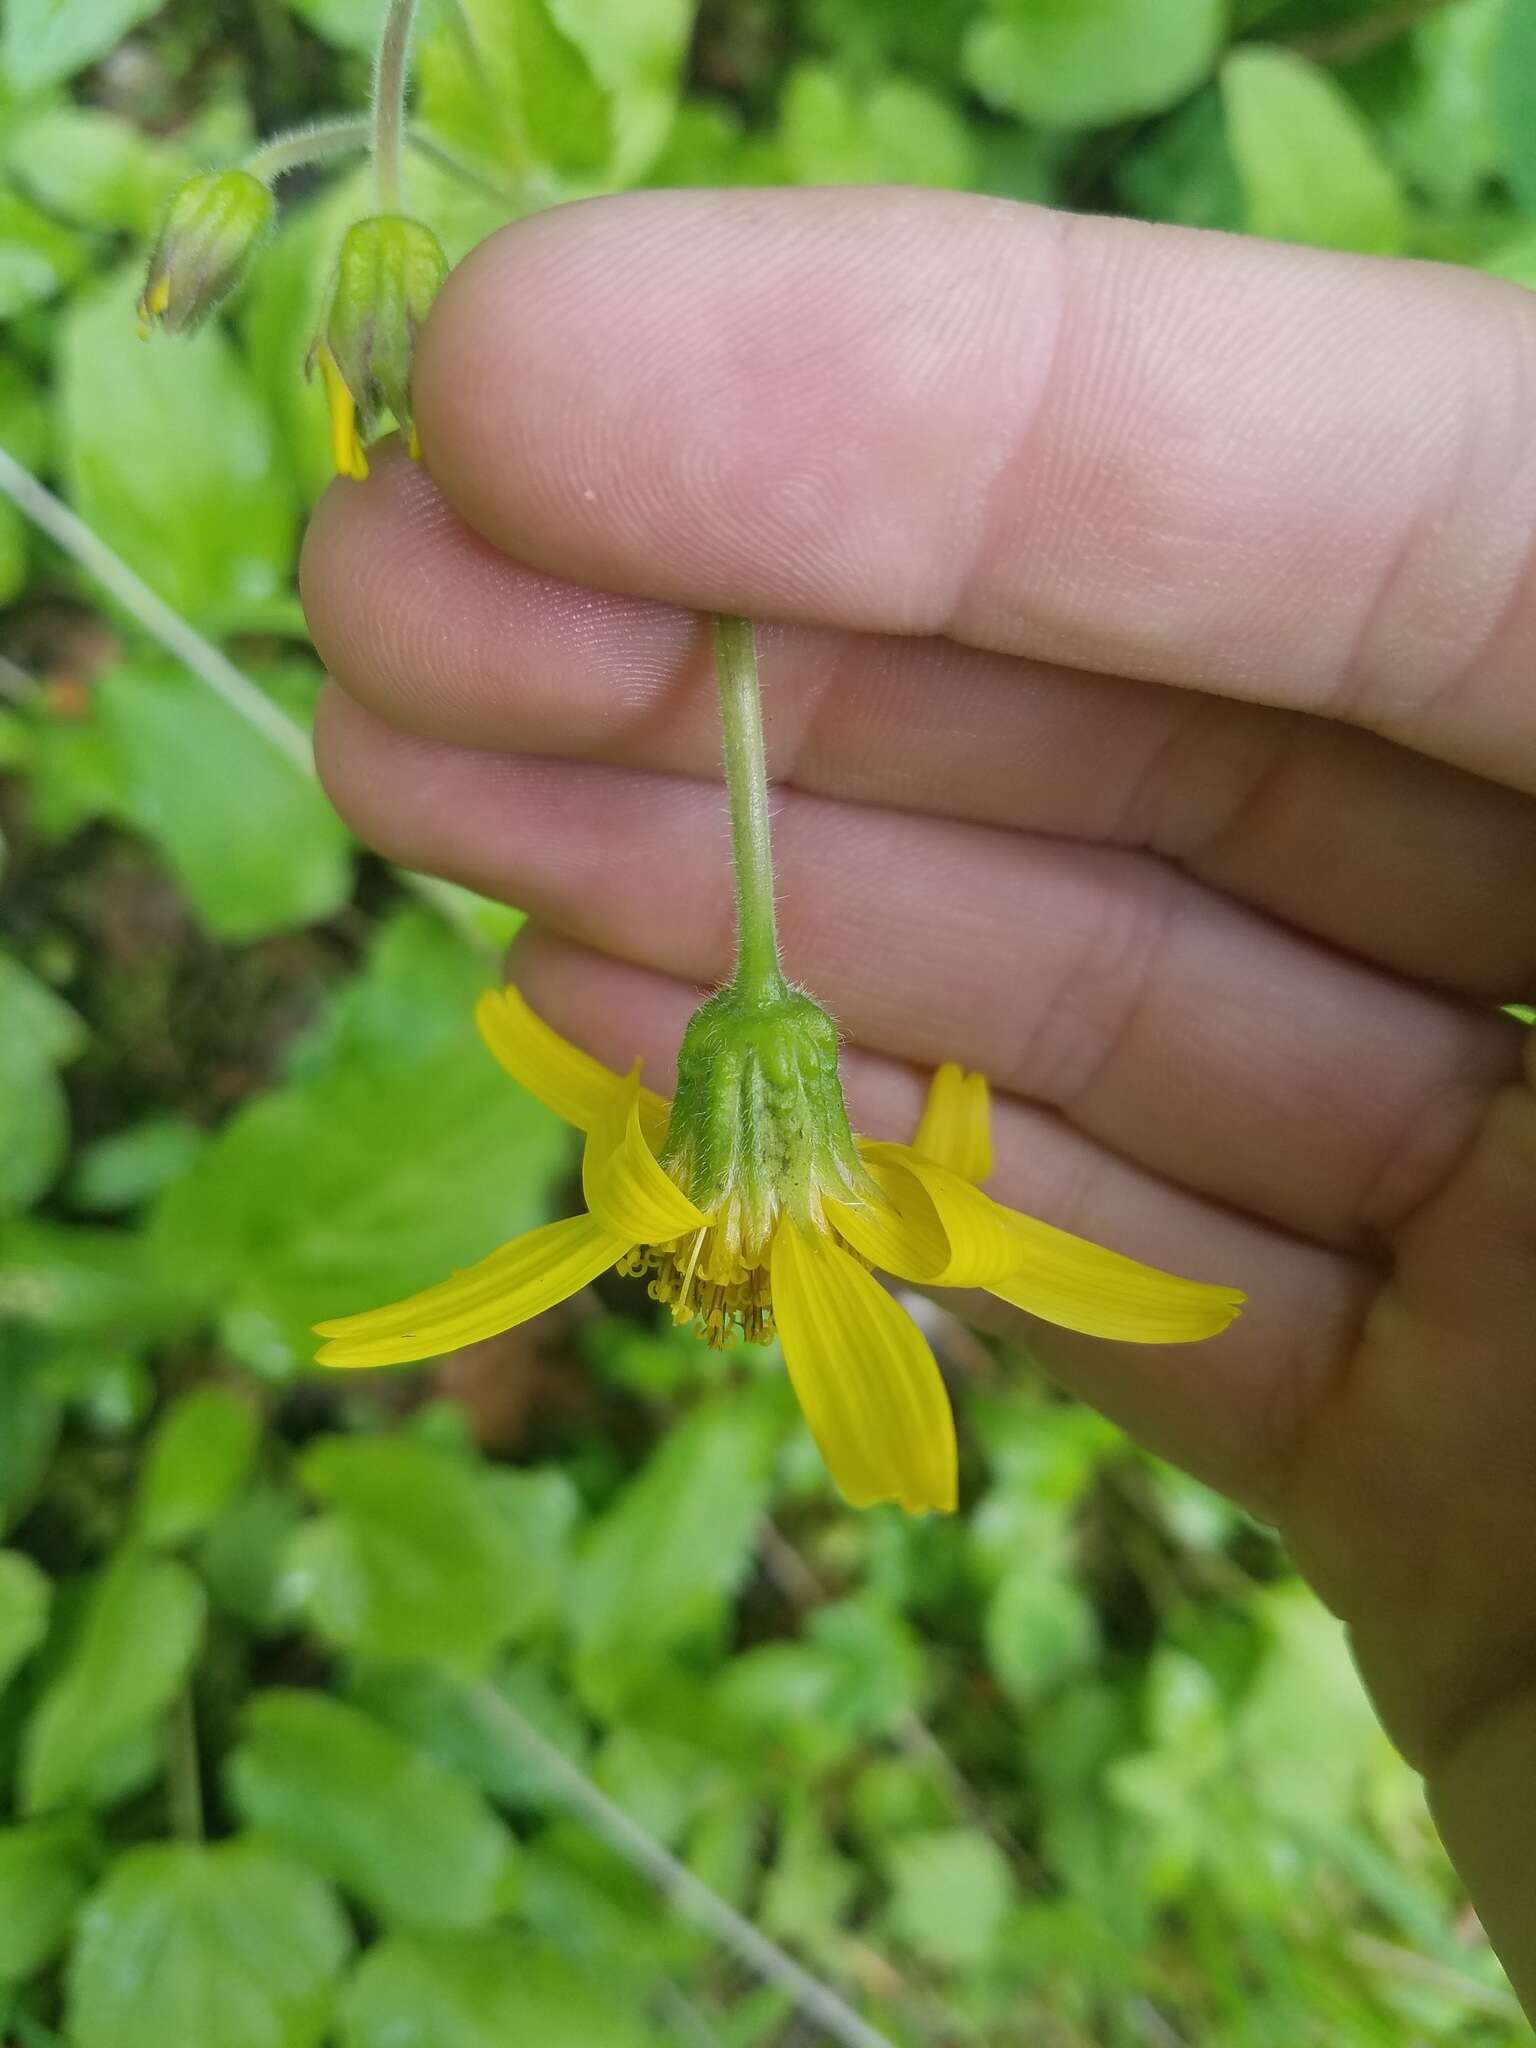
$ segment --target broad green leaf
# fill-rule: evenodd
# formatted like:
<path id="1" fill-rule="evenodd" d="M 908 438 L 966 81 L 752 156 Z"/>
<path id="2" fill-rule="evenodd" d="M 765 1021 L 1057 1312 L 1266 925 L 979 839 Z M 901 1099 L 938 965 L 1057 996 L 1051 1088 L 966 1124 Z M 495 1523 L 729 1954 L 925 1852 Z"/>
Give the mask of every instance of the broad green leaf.
<path id="1" fill-rule="evenodd" d="M 1404 229 L 1403 203 L 1395 177 L 1381 157 L 1368 124 L 1326 70 L 1294 52 L 1255 45 L 1234 50 L 1222 66 L 1221 83 L 1229 144 L 1244 196 L 1247 228 L 1254 234 L 1336 248 L 1389 254 L 1401 246 Z"/>
<path id="2" fill-rule="evenodd" d="M 1163 110 L 1203 81 L 1216 59 L 1225 31 L 1226 0 L 994 0 L 973 26 L 965 43 L 964 66 L 969 81 L 987 102 L 1048 128 L 1088 128 Z"/>
<path id="3" fill-rule="evenodd" d="M 126 231 L 146 238 L 158 228 L 159 217 L 177 184 L 191 174 L 194 164 L 182 151 L 156 144 L 145 131 L 123 117 L 94 108 L 55 104 L 46 106 L 17 123 L 6 145 L 6 163 L 14 179 L 52 215 L 91 229 Z"/>
<path id="4" fill-rule="evenodd" d="M 539 1809 L 563 1805 L 563 1793 L 540 1762 L 509 1737 L 494 1708 L 498 1694 L 519 1716 L 572 1761 L 582 1765 L 590 1741 L 585 1720 L 545 1666 L 527 1660 L 509 1663 L 489 1681 L 472 1682 L 442 1666 L 386 1664 L 367 1666 L 354 1678 L 349 1694 L 359 1706 L 451 1770 L 466 1777 L 500 1805 Z"/>
<path id="5" fill-rule="evenodd" d="M 1227 140 L 1220 93 L 1214 88 L 1203 90 L 1156 128 L 1152 134 L 1128 155 L 1117 179 L 1132 212 L 1153 220 L 1231 231 L 1241 228 L 1243 201 Z"/>
<path id="6" fill-rule="evenodd" d="M 913 6 L 910 0 L 802 0 L 801 13 L 808 31 L 824 46 L 836 50 L 845 62 L 866 72 L 894 64 L 911 64 L 930 72 L 954 73 L 958 67 L 963 34 L 975 12 L 975 0 L 924 0 L 923 6 Z"/>
<path id="7" fill-rule="evenodd" d="M 910 1836 L 898 1842 L 889 1856 L 892 1891 L 890 1918 L 894 1932 L 920 1957 L 956 1968 L 975 1968 L 985 1963 L 997 1945 L 1016 1892 L 1003 1852 L 986 1836 L 975 1830 L 954 1828 Z"/>
<path id="8" fill-rule="evenodd" d="M 255 1845 L 237 1841 L 208 1846 L 159 1844 L 129 1849 L 85 1910 L 67 1981 L 71 2048 L 315 2048 L 327 2036 L 336 1987 L 351 1942 L 345 1921 L 329 1890 L 306 1871 Z"/>
<path id="9" fill-rule="evenodd" d="M 164 1197 L 152 1226 L 156 1267 L 195 1282 L 237 1353 L 262 1370 L 281 1372 L 314 1355 L 313 1322 L 396 1298 L 437 1281 L 547 1217 L 546 1192 L 571 1155 L 566 1128 L 509 1080 L 483 1048 L 472 1021 L 473 1000 L 490 976 L 485 962 L 435 920 L 412 910 L 382 928 L 368 971 L 351 986 L 302 1066 L 303 1078 L 269 1092 L 241 1111 Z"/>
<path id="10" fill-rule="evenodd" d="M 1536 124 L 1531 115 L 1536 102 L 1536 9 L 1526 0 L 1506 0 L 1492 62 L 1492 108 L 1503 173 L 1523 210 L 1536 213 Z"/>
<path id="11" fill-rule="evenodd" d="M 293 11 L 320 36 L 338 48 L 363 56 L 371 55 L 378 41 L 384 10 L 381 0 L 287 0 Z"/>
<path id="12" fill-rule="evenodd" d="M 1065 1575 L 1042 1570 L 1027 1556 L 995 1587 L 986 1609 L 985 1622 L 988 1662 L 1010 1699 L 1026 1705 L 1070 1675 L 1092 1664 L 1098 1647 L 1093 1607 L 1076 1585 Z"/>
<path id="13" fill-rule="evenodd" d="M 0 1692 L 47 1633 L 53 1586 L 46 1573 L 25 1554 L 12 1550 L 0 1550 Z"/>
<path id="14" fill-rule="evenodd" d="M 73 1010 L 19 962 L 0 952 L 0 1014 L 5 1028 L 0 1033 L 0 1215 L 20 1213 L 46 1192 L 62 1168 L 68 1151 L 69 1129 L 67 1103 L 55 1069 L 83 1050 L 86 1030 Z"/>
<path id="15" fill-rule="evenodd" d="M 345 900 L 351 887 L 350 838 L 313 779 L 192 675 L 160 664 L 124 664 L 102 679 L 96 697 L 98 721 L 117 752 L 122 768 L 122 807 L 127 820 L 159 845 L 201 917 L 218 937 L 242 942 L 325 918 Z M 187 761 L 197 761 L 198 773 L 187 773 Z"/>
<path id="16" fill-rule="evenodd" d="M 67 1101 L 53 1061 L 32 1040 L 0 1033 L 0 1216 L 22 1213 L 47 1192 L 63 1168 L 68 1153 L 69 1125 Z"/>
<path id="17" fill-rule="evenodd" d="M 231 1796 L 247 1822 L 290 1854 L 338 1883 L 387 1923 L 423 1927 L 471 1927 L 488 1922 L 496 1910 L 499 1886 L 513 1846 L 504 1826 L 470 1785 L 369 1718 L 321 1694 L 274 1690 L 257 1695 L 247 1709 L 244 1739 L 226 1767 Z"/>
<path id="18" fill-rule="evenodd" d="M 1414 28 L 1410 40 L 1413 63 L 1412 82 L 1403 104 L 1392 110 L 1386 124 L 1387 142 L 1413 182 L 1430 194 L 1437 205 L 1456 211 L 1471 206 L 1499 166 L 1500 145 L 1494 117 L 1495 60 L 1501 27 L 1514 9 L 1506 9 L 1505 0 L 1459 0 L 1459 4 L 1441 7 Z"/>
<path id="19" fill-rule="evenodd" d="M 830 67 L 803 63 L 788 76 L 782 104 L 780 142 L 793 180 L 810 184 L 895 182 L 961 188 L 974 180 L 977 160 L 966 126 L 952 105 L 936 94 L 898 77 L 884 78 L 862 94 Z"/>
<path id="20" fill-rule="evenodd" d="M 0 1249 L 0 1528 L 11 1529 L 31 1506 L 43 1482 L 59 1436 L 63 1412 L 61 1399 L 45 1372 L 46 1354 L 42 1343 L 21 1323 L 34 1292 L 14 1272 L 8 1277 Z M 0 1229 L 0 1248 L 9 1234 Z"/>
<path id="21" fill-rule="evenodd" d="M 534 169 L 574 175 L 595 173 L 609 161 L 613 145 L 608 96 L 588 57 L 557 18 L 550 0 L 466 0 L 423 41 L 418 57 L 420 118 L 453 146 L 496 164 L 503 175 L 517 181 Z"/>
<path id="22" fill-rule="evenodd" d="M 393 1936 L 370 1951 L 353 1979 L 344 2008 L 344 2048 L 507 2048 L 524 2043 L 536 2048 L 650 2048 L 656 2037 L 603 1990 L 602 1984 L 547 1947 L 524 1936 L 491 1933 Z"/>
<path id="23" fill-rule="evenodd" d="M 765 1881 L 760 1916 L 764 1928 L 778 1939 L 808 1946 L 812 1951 L 829 1946 L 842 1927 L 860 1885 L 860 1869 L 834 1846 L 815 1800 L 802 1796 L 789 1801 L 778 1827 L 775 1853 Z"/>
<path id="24" fill-rule="evenodd" d="M 101 1851 L 89 1828 L 74 1817 L 0 1828 L 0 1980 L 20 1982 L 45 1966 L 64 1945 L 80 1902 L 90 1884 Z"/>
<path id="25" fill-rule="evenodd" d="M 250 1401 L 223 1387 L 207 1386 L 189 1391 L 167 1410 L 151 1439 L 140 1472 L 135 1526 L 141 1539 L 154 1546 L 176 1546 L 205 1531 L 230 1502 L 246 1479 L 256 1451 L 260 1419 Z"/>
<path id="26" fill-rule="evenodd" d="M 1276 1825 L 1324 1830 L 1348 1825 L 1387 1746 L 1353 1663 L 1343 1625 L 1305 1590 L 1293 1585 L 1272 1588 L 1256 1604 L 1271 1643 L 1252 1689 L 1242 1703 L 1235 1727 L 1246 1785 Z"/>
<path id="27" fill-rule="evenodd" d="M 232 1504 L 210 1530 L 198 1554 L 198 1563 L 215 1608 L 237 1619 L 258 1636 L 292 1626 L 298 1615 L 298 1600 L 286 1567 L 292 1537 L 304 1515 L 297 1493 L 281 1486 L 256 1484 Z"/>
<path id="28" fill-rule="evenodd" d="M 749 1570 L 765 1505 L 776 1428 L 764 1403 L 729 1397 L 703 1404 L 677 1426 L 595 1527 L 580 1557 L 571 1588 L 571 1621 L 583 1660 L 587 1689 L 608 1698 L 621 1696 L 648 1662 L 687 1642 L 717 1638 L 731 1597 Z"/>
<path id="29" fill-rule="evenodd" d="M 521 1641 L 553 1627 L 563 1613 L 572 1561 L 572 1545 L 582 1506 L 574 1484 L 562 1470 L 551 1467 L 533 1471 L 491 1470 L 481 1482 L 509 1534 L 518 1561 L 514 1584 L 509 1588 L 512 1638 Z"/>
<path id="30" fill-rule="evenodd" d="M 424 1443 L 399 1437 L 347 1438 L 322 1439 L 306 1452 L 298 1470 L 302 1482 L 330 1511 L 297 1533 L 290 1566 L 312 1623 L 325 1639 L 368 1657 L 438 1660 L 469 1670 L 479 1669 L 513 1632 L 518 1610 L 519 1554 L 511 1526 L 497 1511 L 476 1465 Z"/>
<path id="31" fill-rule="evenodd" d="M 206 1141 L 204 1131 L 189 1116 L 170 1114 L 143 1119 L 94 1141 L 77 1151 L 67 1183 L 67 1200 L 76 1212 L 114 1214 L 139 1207 L 189 1168 Z"/>
<path id="32" fill-rule="evenodd" d="M 28 91 L 63 80 L 107 54 L 133 27 L 157 11 L 158 0 L 6 0 L 0 32 L 0 69 L 17 92 Z"/>
<path id="33" fill-rule="evenodd" d="M 699 0 L 549 0 L 552 17 L 585 55 L 598 82 L 609 93 L 608 122 L 613 132 L 608 182 L 617 187 L 636 181 L 650 169 L 665 141 L 677 106 L 679 87 L 696 27 Z"/>
<path id="34" fill-rule="evenodd" d="M 130 1550 L 120 1553 L 98 1576 L 66 1659 L 39 1699 L 25 1732 L 20 1771 L 23 1810 L 33 1814 L 64 1802 L 84 1789 L 96 1765 L 162 1714 L 185 1683 L 201 1639 L 205 1599 L 196 1578 L 181 1564 Z"/>
<path id="35" fill-rule="evenodd" d="M 287 583 L 295 540 L 295 496 L 269 419 L 227 337 L 216 322 L 189 338 L 136 339 L 133 306 L 141 281 L 137 264 L 74 303 L 59 324 L 58 365 L 62 463 L 74 509 L 124 556 L 158 594 L 197 623 L 215 630 L 259 620 Z M 185 779 L 213 784 L 207 773 Z"/>
<path id="36" fill-rule="evenodd" d="M 184 1321 L 181 1285 L 187 1275 L 152 1271 L 141 1241 L 121 1231 L 69 1227 L 28 1219 L 0 1225 L 0 1358 L 7 1322 L 22 1321 L 59 1336 L 136 1342 L 174 1330 Z M 0 1468 L 4 1465 L 5 1430 L 0 1429 Z"/>
<path id="37" fill-rule="evenodd" d="M 89 245 L 81 236 L 59 224 L 18 194 L 0 186 L 0 320 L 9 320 L 54 298 L 80 274 L 88 259 Z"/>

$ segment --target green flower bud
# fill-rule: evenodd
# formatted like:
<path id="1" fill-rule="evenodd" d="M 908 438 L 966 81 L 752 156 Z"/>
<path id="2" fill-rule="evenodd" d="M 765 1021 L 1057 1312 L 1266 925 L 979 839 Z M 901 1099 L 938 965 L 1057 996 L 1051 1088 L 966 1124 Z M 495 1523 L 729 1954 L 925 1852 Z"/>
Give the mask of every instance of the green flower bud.
<path id="1" fill-rule="evenodd" d="M 375 216 L 352 225 L 340 249 L 325 322 L 310 356 L 322 368 L 331 416 L 333 448 L 338 473 L 361 478 L 369 474 L 364 445 L 375 436 L 386 412 L 409 434 L 413 454 L 418 453 L 411 416 L 410 384 L 418 332 L 448 270 L 438 237 L 422 223 L 405 216 Z"/>
<path id="2" fill-rule="evenodd" d="M 782 983 L 776 994 L 748 996 L 729 985 L 694 1012 L 678 1056 L 678 1080 L 662 1164 L 697 1207 L 714 1215 L 732 1254 L 749 1266 L 763 1257 L 780 1217 L 786 1213 L 804 1226 L 819 1226 L 823 1199 L 858 1203 L 873 1191 L 850 1130 L 839 1073 L 839 1040 L 833 1021 L 803 992 Z"/>
<path id="3" fill-rule="evenodd" d="M 172 333 L 191 332 L 235 290 L 273 219 L 274 203 L 270 189 L 249 171 L 238 169 L 196 176 L 177 191 L 152 255 L 138 309 L 140 332 L 145 339 L 157 325 Z"/>

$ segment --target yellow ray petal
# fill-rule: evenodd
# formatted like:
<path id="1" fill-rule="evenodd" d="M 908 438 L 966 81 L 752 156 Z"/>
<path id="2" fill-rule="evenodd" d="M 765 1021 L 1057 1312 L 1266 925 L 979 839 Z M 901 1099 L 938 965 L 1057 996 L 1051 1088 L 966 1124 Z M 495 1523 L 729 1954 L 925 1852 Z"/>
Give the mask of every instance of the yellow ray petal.
<path id="1" fill-rule="evenodd" d="M 964 1071 L 955 1062 L 947 1062 L 935 1072 L 912 1147 L 918 1154 L 976 1184 L 989 1179 L 993 1166 L 988 1087 L 984 1074 Z"/>
<path id="2" fill-rule="evenodd" d="M 810 1429 L 842 1494 L 856 1507 L 894 1500 L 911 1513 L 954 1511 L 957 1494 L 957 1457 L 953 1418 L 947 1394 L 928 1345 L 913 1322 L 858 1261 L 830 1241 L 785 1222 L 774 1237 L 771 1262 L 774 1312 L 788 1371 Z"/>
<path id="3" fill-rule="evenodd" d="M 608 1229 L 622 1236 L 627 1245 L 663 1244 L 704 1227 L 709 1222 L 660 1165 L 641 1127 L 639 1064 L 617 1088 L 589 1125 L 583 1160 L 583 1188 L 588 1208 Z"/>
<path id="4" fill-rule="evenodd" d="M 951 1287 L 984 1287 L 1011 1275 L 1027 1254 L 1028 1245 L 1019 1241 L 1018 1225 L 1026 1220 L 996 1202 L 957 1173 L 903 1145 L 862 1140 L 860 1155 L 898 1219 L 885 1245 L 877 1249 L 844 1230 L 859 1251 L 894 1274 L 918 1284 Z M 944 1254 L 936 1263 L 933 1249 L 936 1239 L 944 1245 Z"/>
<path id="5" fill-rule="evenodd" d="M 505 1331 L 574 1294 L 629 1250 L 631 1241 L 586 1215 L 541 1227 L 505 1245 L 485 1259 L 424 1292 L 386 1307 L 316 1325 L 317 1334 L 328 1340 L 318 1354 L 319 1363 L 341 1367 L 370 1367 L 404 1363 L 441 1354 Z"/>
<path id="6" fill-rule="evenodd" d="M 1017 1216 L 1016 1221 L 1025 1255 L 1016 1271 L 1001 1282 L 986 1283 L 994 1295 L 1050 1323 L 1096 1337 L 1139 1343 L 1184 1343 L 1219 1335 L 1240 1313 L 1245 1297 L 1238 1289 L 1192 1281 L 1151 1267 L 1032 1218 Z"/>
<path id="7" fill-rule="evenodd" d="M 515 987 L 486 992 L 476 1005 L 476 1021 L 487 1046 L 503 1068 L 550 1109 L 582 1130 L 587 1130 L 624 1083 L 623 1078 L 561 1036 L 531 1009 Z M 646 1088 L 640 1089 L 640 1123 L 653 1147 L 659 1148 L 665 1137 L 669 1110 L 665 1099 Z"/>

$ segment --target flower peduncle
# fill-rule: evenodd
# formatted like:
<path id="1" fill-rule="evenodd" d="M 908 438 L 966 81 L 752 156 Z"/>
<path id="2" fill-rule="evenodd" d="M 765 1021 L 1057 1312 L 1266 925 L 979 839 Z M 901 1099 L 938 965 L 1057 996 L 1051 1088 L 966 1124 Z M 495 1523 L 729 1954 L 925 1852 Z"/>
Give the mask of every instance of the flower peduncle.
<path id="1" fill-rule="evenodd" d="M 390 0 L 376 55 L 373 84 L 372 147 L 375 179 L 381 213 L 394 214 L 403 210 L 403 154 L 405 135 L 405 103 L 409 69 L 409 47 L 416 0 Z"/>
<path id="2" fill-rule="evenodd" d="M 744 1000 L 772 1004 L 786 995 L 787 986 L 780 964 L 776 920 L 768 784 L 754 623 L 740 617 L 716 616 L 713 621 L 714 648 L 724 748 L 724 765 L 730 805 L 737 916 L 737 955 L 732 986 Z"/>

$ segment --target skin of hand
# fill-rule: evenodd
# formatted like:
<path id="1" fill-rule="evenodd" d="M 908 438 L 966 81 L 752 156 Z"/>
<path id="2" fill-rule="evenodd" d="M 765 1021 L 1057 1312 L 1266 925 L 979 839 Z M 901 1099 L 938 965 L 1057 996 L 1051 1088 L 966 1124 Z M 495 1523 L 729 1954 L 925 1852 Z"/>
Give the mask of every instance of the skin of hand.
<path id="1" fill-rule="evenodd" d="M 695 992 L 730 966 L 727 838 L 705 609 L 759 618 L 787 965 L 840 1020 L 855 1125 L 909 1136 L 926 1068 L 953 1057 L 993 1081 L 1001 1199 L 1172 1270 L 1247 1288 L 1247 1314 L 1214 1343 L 1164 1351 L 1027 1331 L 1051 1370 L 1158 1450 L 1275 1521 L 1319 1595 L 1343 1618 L 1385 1727 L 1428 1782 L 1438 1824 L 1528 2010 L 1536 2008 L 1536 1061 L 1529 1032 L 1497 1008 L 1536 995 L 1536 296 L 1477 274 L 1052 213 L 970 196 L 890 190 L 636 194 L 557 210 L 507 228 L 452 276 L 424 332 L 414 391 L 424 465 L 384 451 L 369 482 L 334 487 L 308 536 L 304 594 L 329 683 L 316 741 L 326 787 L 364 840 L 529 910 L 511 972 L 555 1027 L 663 1087 Z"/>

